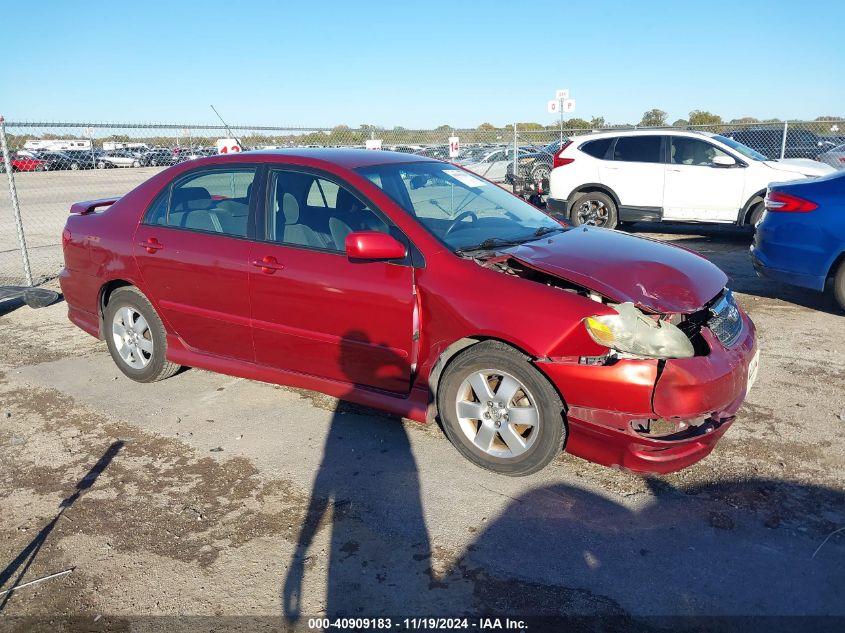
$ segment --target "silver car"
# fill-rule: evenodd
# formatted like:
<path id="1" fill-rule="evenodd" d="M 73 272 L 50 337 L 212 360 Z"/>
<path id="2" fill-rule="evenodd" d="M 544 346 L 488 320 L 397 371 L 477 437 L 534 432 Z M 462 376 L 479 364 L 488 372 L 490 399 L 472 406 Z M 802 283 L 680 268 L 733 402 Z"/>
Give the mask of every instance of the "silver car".
<path id="1" fill-rule="evenodd" d="M 819 155 L 816 159 L 837 169 L 845 169 L 845 144 L 841 144 Z"/>
<path id="2" fill-rule="evenodd" d="M 96 160 L 96 167 L 100 169 L 118 167 L 140 167 L 141 163 L 138 155 L 130 150 L 122 149 L 118 149 L 98 156 Z"/>

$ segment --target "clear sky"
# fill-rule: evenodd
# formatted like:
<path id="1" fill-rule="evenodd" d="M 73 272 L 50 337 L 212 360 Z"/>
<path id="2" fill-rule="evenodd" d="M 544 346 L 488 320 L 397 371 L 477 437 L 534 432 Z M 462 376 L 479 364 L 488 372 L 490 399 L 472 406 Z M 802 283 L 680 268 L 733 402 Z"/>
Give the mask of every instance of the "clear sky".
<path id="1" fill-rule="evenodd" d="M 2 14 L 4 56 L 0 60 L 0 111 L 8 120 L 121 122 L 217 122 L 208 104 L 213 103 L 229 123 L 321 126 L 371 124 L 408 127 L 502 125 L 515 121 L 555 122 L 545 109 L 556 88 L 569 88 L 577 103 L 576 117 L 604 116 L 609 123 L 635 123 L 651 107 L 668 111 L 670 123 L 696 109 L 709 110 L 727 119 L 747 116 L 796 119 L 845 114 L 845 47 L 840 36 L 845 25 L 845 0 L 742 2 L 583 1 L 579 0 L 484 2 L 426 0 L 404 1 L 219 1 L 67 2 L 42 0 L 5 2 Z"/>

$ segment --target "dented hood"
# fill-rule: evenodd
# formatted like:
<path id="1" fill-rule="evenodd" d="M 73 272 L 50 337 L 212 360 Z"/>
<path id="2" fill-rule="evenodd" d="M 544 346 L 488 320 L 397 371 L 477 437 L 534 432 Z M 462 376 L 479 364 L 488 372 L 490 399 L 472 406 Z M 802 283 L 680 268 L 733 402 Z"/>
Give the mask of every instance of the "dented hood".
<path id="1" fill-rule="evenodd" d="M 726 274 L 706 259 L 685 249 L 654 240 L 628 235 L 620 232 L 591 227 L 578 227 L 537 240 L 507 249 L 507 254 L 528 266 L 556 276 L 595 291 L 616 302 L 630 302 L 649 311 L 664 313 L 689 313 L 700 309 L 717 295 L 727 282 Z"/>

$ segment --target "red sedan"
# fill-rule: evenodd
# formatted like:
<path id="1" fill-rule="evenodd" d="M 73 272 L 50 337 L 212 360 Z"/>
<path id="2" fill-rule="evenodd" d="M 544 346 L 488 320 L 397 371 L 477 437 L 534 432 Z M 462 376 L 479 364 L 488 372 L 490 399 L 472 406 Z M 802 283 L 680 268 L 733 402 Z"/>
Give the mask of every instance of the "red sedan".
<path id="1" fill-rule="evenodd" d="M 452 164 L 401 153 L 341 149 L 268 151 L 203 158 L 170 167 L 118 200 L 98 200 L 74 204 L 63 235 L 65 266 L 60 278 L 72 322 L 105 341 L 118 367 L 133 380 L 148 382 L 169 378 L 182 365 L 315 390 L 421 421 L 439 420 L 456 449 L 479 466 L 511 476 L 536 472 L 564 450 L 589 460 L 645 472 L 670 472 L 705 457 L 730 425 L 757 372 L 755 327 L 733 300 L 724 272 L 694 252 L 601 228 L 565 226 L 497 186 Z"/>
<path id="2" fill-rule="evenodd" d="M 47 161 L 24 154 L 10 153 L 10 161 L 13 171 L 43 171 L 47 169 Z M 0 172 L 6 172 L 6 167 L 5 162 L 1 154 L 0 156 Z"/>

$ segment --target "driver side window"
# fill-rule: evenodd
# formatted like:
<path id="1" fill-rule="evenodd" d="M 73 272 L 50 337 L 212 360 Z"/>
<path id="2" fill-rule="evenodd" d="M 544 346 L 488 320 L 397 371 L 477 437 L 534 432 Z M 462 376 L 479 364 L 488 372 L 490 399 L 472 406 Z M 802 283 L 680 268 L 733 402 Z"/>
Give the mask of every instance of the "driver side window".
<path id="1" fill-rule="evenodd" d="M 268 215 L 267 238 L 271 241 L 287 245 L 344 253 L 346 235 L 357 231 L 372 231 L 389 232 L 388 225 L 360 199 L 346 188 L 332 181 L 307 173 L 279 170 L 272 173 L 270 206 Z"/>

